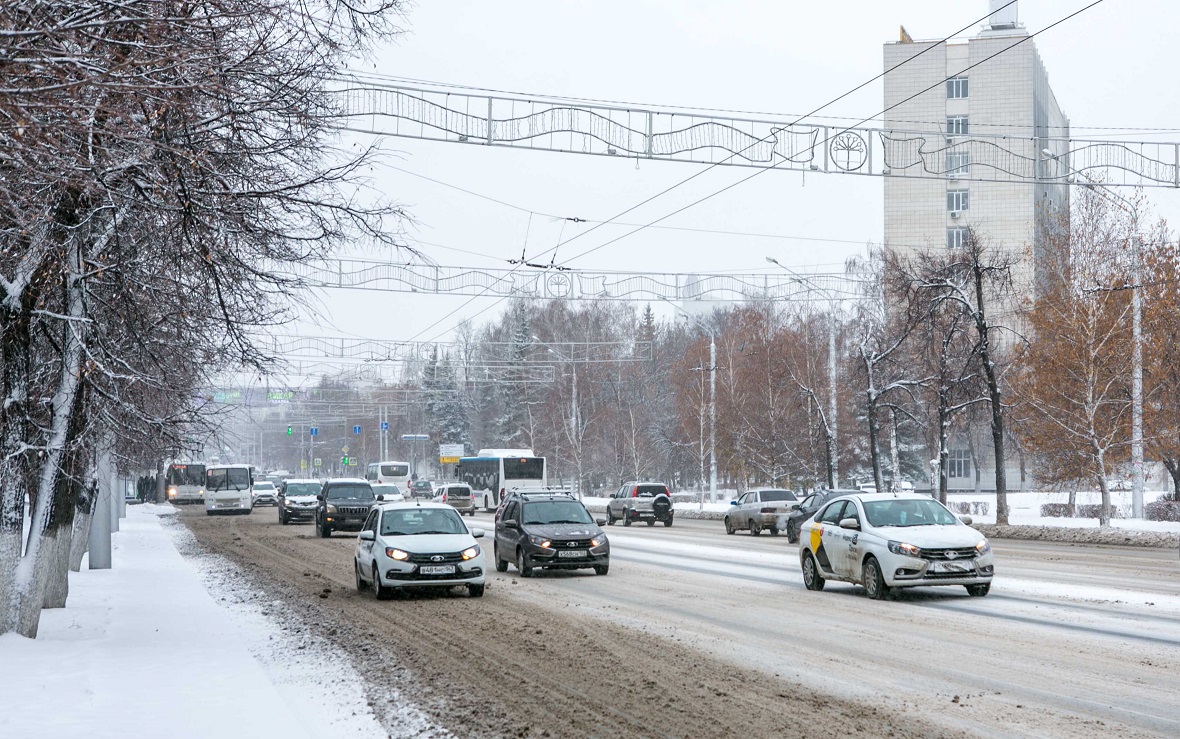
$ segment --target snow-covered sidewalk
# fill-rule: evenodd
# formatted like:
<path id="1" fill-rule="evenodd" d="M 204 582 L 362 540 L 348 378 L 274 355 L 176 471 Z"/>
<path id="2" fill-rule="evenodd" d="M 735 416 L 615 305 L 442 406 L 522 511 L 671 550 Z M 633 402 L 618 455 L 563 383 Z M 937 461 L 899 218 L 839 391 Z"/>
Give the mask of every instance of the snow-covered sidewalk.
<path id="1" fill-rule="evenodd" d="M 0 637 L 0 737 L 120 737 L 241 737 L 287 739 L 385 734 L 365 702 L 363 685 L 345 660 L 326 655 L 285 660 L 285 637 L 267 618 L 218 604 L 203 585 L 201 573 L 177 551 L 172 536 L 161 526 L 160 515 L 171 512 L 171 506 L 132 506 L 114 539 L 114 569 L 71 573 L 67 608 L 43 612 L 37 640 L 9 634 Z"/>

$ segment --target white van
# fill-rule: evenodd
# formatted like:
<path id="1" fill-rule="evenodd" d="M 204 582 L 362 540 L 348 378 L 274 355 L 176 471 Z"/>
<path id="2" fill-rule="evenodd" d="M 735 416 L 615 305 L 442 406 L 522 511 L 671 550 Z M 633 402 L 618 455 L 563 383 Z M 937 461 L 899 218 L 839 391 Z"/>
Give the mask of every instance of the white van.
<path id="1" fill-rule="evenodd" d="M 409 463 L 398 461 L 384 461 L 367 465 L 365 478 L 372 485 L 392 485 L 397 486 L 399 493 L 407 494 L 411 478 L 410 467 Z"/>
<path id="2" fill-rule="evenodd" d="M 235 464 L 231 465 L 209 465 L 206 469 L 205 491 L 204 501 L 207 514 L 224 513 L 251 514 L 253 504 L 252 481 L 249 466 L 244 464 Z"/>

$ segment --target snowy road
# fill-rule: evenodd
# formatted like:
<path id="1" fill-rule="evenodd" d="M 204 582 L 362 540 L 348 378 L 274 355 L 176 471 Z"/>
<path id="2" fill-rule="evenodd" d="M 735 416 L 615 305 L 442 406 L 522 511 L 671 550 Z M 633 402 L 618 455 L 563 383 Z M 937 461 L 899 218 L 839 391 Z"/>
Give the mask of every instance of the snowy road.
<path id="1" fill-rule="evenodd" d="M 636 734 L 664 735 L 755 735 L 803 727 L 834 726 L 831 719 L 842 715 L 843 733 L 1010 736 L 1176 736 L 1180 734 L 1180 568 L 1175 550 L 1105 548 L 1037 542 L 994 541 L 999 576 L 989 597 L 969 599 L 961 587 L 908 590 L 891 602 L 868 601 L 858 587 L 832 583 L 821 593 L 804 590 L 794 547 L 781 538 L 725 535 L 719 522 L 680 521 L 673 528 L 610 527 L 613 565 L 608 577 L 560 573 L 522 581 L 511 571 L 493 577 L 485 599 L 421 598 L 379 603 L 363 596 L 321 599 L 317 606 L 346 613 L 380 614 L 400 623 L 386 647 L 419 680 L 443 679 L 451 691 L 461 686 L 511 718 L 502 733 L 527 725 L 527 735 L 579 729 L 570 706 L 589 708 L 596 736 Z M 310 583 L 303 573 L 351 586 L 350 539 L 315 540 L 309 527 L 280 527 L 269 510 L 236 520 L 183 516 L 202 542 L 281 582 Z M 545 685 L 576 684 L 583 687 L 552 701 L 543 714 L 513 700 L 523 681 L 522 670 Z M 490 726 L 467 716 L 451 723 L 458 733 L 486 733 Z M 650 682 L 658 693 L 692 700 L 640 700 Z M 490 516 L 480 514 L 472 523 L 490 528 Z M 533 653 L 514 654 L 513 640 Z"/>

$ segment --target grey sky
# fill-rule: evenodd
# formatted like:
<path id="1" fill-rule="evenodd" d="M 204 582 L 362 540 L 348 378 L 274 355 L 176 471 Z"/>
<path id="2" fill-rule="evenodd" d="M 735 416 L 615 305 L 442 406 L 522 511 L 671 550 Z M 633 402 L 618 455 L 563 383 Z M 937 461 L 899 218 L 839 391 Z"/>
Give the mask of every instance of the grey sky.
<path id="1" fill-rule="evenodd" d="M 795 114 L 806 112 L 881 72 L 883 42 L 897 39 L 900 24 L 916 39 L 939 38 L 986 14 L 986 0 L 802 3 L 761 0 L 700 1 L 602 0 L 598 2 L 456 0 L 418 4 L 407 15 L 407 35 L 362 67 L 369 72 L 504 90 L 624 101 Z M 806 269 L 834 268 L 882 233 L 882 188 L 880 179 L 771 171 L 670 220 L 666 224 L 797 237 L 773 239 L 651 230 L 637 234 L 572 263 L 582 268 L 676 271 L 766 271 L 765 255 Z M 1146 0 L 1108 0 L 1035 39 L 1059 102 L 1070 117 L 1075 137 L 1150 137 L 1180 142 L 1180 132 L 1129 132 L 1128 128 L 1180 129 L 1180 98 L 1171 93 L 1176 53 L 1170 30 L 1180 27 L 1180 5 Z M 538 212 L 604 220 L 697 171 L 693 165 L 615 159 L 385 138 L 379 142 L 391 164 Z M 466 195 L 378 164 L 370 173 L 377 188 L 407 206 L 417 222 L 410 237 L 453 249 L 423 244 L 421 249 L 443 265 L 503 266 L 526 246 L 534 254 L 578 233 L 578 226 L 528 214 Z M 299 325 L 299 332 L 407 340 L 468 298 L 333 290 L 324 294 L 321 326 Z M 719 167 L 683 188 L 625 217 L 626 222 L 645 223 L 751 173 L 748 169 Z M 1020 20 L 1032 33 L 1087 5 L 1090 0 L 1044 0 L 1019 4 Z M 864 117 L 880 111 L 883 92 L 879 81 L 823 112 L 827 115 Z M 1146 192 L 1156 214 L 1180 218 L 1180 192 L 1155 189 Z M 434 339 L 456 325 L 462 316 L 476 316 L 494 301 L 482 298 L 417 339 Z M 606 227 L 564 248 L 559 259 L 612 238 L 626 229 Z"/>

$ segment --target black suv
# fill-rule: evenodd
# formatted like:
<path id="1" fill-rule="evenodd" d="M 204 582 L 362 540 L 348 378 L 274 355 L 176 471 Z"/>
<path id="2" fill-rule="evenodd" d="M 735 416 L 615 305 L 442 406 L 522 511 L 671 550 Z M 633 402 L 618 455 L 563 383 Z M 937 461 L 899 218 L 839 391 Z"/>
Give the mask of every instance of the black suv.
<path id="1" fill-rule="evenodd" d="M 369 482 L 363 479 L 342 478 L 344 479 L 331 479 L 324 483 L 321 493 L 317 497 L 318 504 L 315 515 L 316 533 L 324 538 L 330 537 L 333 531 L 361 531 L 371 508 L 379 498 L 375 496 Z"/>
<path id="2" fill-rule="evenodd" d="M 522 577 L 531 577 L 535 569 L 570 569 L 593 568 L 597 575 L 606 575 L 609 569 L 609 543 L 601 528 L 606 520 L 594 520 L 581 502 L 569 495 L 548 493 L 520 493 L 509 499 L 495 525 L 493 558 L 498 572 L 506 572 L 510 557 Z"/>
<path id="3" fill-rule="evenodd" d="M 800 525 L 809 518 L 823 505 L 833 498 L 853 494 L 859 494 L 859 490 L 838 490 L 823 489 L 814 492 L 806 496 L 799 505 L 798 509 L 789 514 L 785 527 L 785 532 L 789 543 L 797 543 L 799 538 Z"/>

